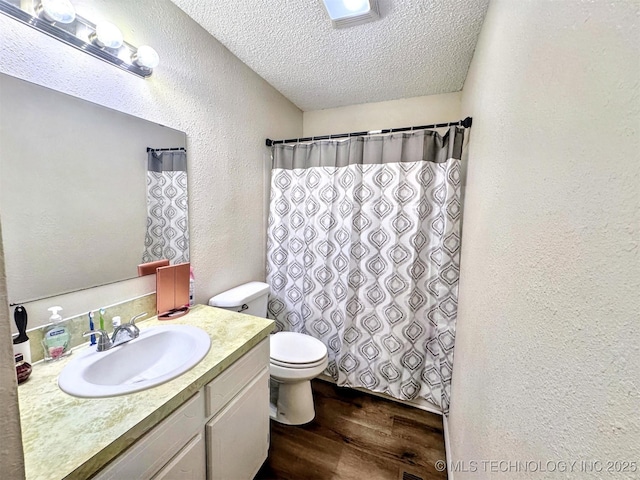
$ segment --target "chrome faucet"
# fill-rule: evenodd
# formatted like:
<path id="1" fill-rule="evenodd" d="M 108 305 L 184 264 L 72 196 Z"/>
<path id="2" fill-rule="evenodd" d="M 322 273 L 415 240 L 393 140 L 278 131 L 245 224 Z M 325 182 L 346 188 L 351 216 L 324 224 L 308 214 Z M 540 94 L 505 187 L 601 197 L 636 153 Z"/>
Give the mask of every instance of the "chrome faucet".
<path id="1" fill-rule="evenodd" d="M 95 334 L 99 334 L 99 338 L 97 344 L 97 351 L 102 352 L 108 350 L 113 346 L 108 334 L 106 331 L 99 329 L 95 330 L 91 330 L 83 333 L 82 337 L 88 337 Z"/>
<path id="2" fill-rule="evenodd" d="M 139 329 L 135 323 L 136 320 L 143 317 L 147 315 L 147 312 L 145 312 L 132 317 L 129 322 L 116 327 L 113 332 L 111 340 L 112 342 L 112 347 L 120 344 L 125 343 L 138 337 L 140 333 Z"/>
<path id="3" fill-rule="evenodd" d="M 100 329 L 88 331 L 83 333 L 83 337 L 87 337 L 91 335 L 98 334 L 100 337 L 97 343 L 97 351 L 102 352 L 121 344 L 128 342 L 136 338 L 140 335 L 140 331 L 134 321 L 147 315 L 147 311 L 131 318 L 130 322 L 115 327 L 111 339 L 106 331 Z"/>

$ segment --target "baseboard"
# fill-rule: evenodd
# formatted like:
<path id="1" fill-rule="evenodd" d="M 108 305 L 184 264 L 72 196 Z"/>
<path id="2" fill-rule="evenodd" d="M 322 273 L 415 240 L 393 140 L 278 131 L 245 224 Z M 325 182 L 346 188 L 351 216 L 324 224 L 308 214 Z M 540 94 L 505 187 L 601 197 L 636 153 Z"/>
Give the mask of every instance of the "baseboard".
<path id="1" fill-rule="evenodd" d="M 383 398 L 389 400 L 409 406 L 435 414 L 442 415 L 442 410 L 438 407 L 425 400 L 417 401 L 406 401 L 397 399 L 383 393 L 376 392 L 360 387 L 348 387 L 359 391 Z M 336 381 L 332 377 L 322 374 L 316 378 L 331 383 L 336 384 Z"/>
<path id="2" fill-rule="evenodd" d="M 447 476 L 448 480 L 454 480 L 453 472 L 450 467 L 452 465 L 451 450 L 449 431 L 448 421 L 448 417 L 443 414 L 443 427 L 445 446 L 445 460 L 447 468 Z"/>

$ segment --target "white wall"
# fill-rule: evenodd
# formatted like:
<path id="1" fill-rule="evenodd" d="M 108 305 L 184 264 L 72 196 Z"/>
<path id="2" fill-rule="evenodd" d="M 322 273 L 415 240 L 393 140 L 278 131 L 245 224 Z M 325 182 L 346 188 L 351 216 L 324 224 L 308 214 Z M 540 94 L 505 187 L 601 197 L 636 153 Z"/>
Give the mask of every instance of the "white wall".
<path id="1" fill-rule="evenodd" d="M 119 25 L 128 41 L 134 45 L 151 44 L 159 53 L 162 62 L 150 79 L 143 80 L 63 44 L 0 14 L 0 71 L 30 81 L 186 132 L 189 165 L 191 240 L 191 254 L 196 276 L 196 302 L 203 303 L 213 294 L 246 281 L 264 278 L 266 178 L 269 158 L 263 139 L 299 136 L 302 132 L 302 112 L 246 66 L 168 0 L 151 0 L 143 2 L 95 0 L 78 0 L 73 2 L 80 14 L 96 22 L 102 17 Z M 15 402 L 10 398 L 16 389 L 0 396 L 2 411 L 15 409 Z M 94 307 L 116 301 L 97 292 Z M 8 330 L 9 318 L 2 314 L 0 334 Z M 0 383 L 10 385 L 8 374 L 4 370 Z M 133 286 L 131 297 L 142 293 Z M 7 420 L 16 425 L 17 419 L 10 415 Z"/>
<path id="2" fill-rule="evenodd" d="M 449 424 L 453 461 L 511 460 L 516 461 L 601 461 L 638 461 L 640 457 L 640 327 L 638 314 L 640 303 L 640 169 L 639 152 L 640 102 L 639 2 L 630 1 L 594 2 L 492 0 L 463 92 L 463 115 L 473 115 L 465 206 L 459 311 Z M 490 473 L 480 465 L 477 473 L 456 473 L 454 478 L 605 478 L 610 473 L 575 471 L 569 475 L 554 473 Z M 626 472 L 611 478 L 637 478 L 637 473 Z"/>
<path id="3" fill-rule="evenodd" d="M 303 136 L 312 136 L 403 127 L 447 122 L 460 120 L 461 92 L 417 97 L 381 102 L 369 103 L 329 109 L 304 112 L 303 121 Z"/>

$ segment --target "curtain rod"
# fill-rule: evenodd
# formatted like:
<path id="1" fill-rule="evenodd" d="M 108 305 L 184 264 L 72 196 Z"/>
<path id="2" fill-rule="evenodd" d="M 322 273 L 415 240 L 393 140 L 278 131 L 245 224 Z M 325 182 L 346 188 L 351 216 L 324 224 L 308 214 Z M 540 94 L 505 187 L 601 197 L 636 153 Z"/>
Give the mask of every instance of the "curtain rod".
<path id="1" fill-rule="evenodd" d="M 157 149 L 149 147 L 147 147 L 147 152 L 154 151 L 185 151 L 187 150 L 183 147 L 167 148 L 161 148 Z"/>
<path id="2" fill-rule="evenodd" d="M 460 126 L 464 128 L 470 128 L 472 125 L 472 117 L 466 117 L 465 119 L 455 122 L 407 127 L 357 132 L 309 137 L 281 140 L 272 140 L 267 138 L 265 142 L 267 147 L 278 144 L 294 143 L 318 140 L 353 137 L 361 136 L 408 131 L 455 126 Z"/>

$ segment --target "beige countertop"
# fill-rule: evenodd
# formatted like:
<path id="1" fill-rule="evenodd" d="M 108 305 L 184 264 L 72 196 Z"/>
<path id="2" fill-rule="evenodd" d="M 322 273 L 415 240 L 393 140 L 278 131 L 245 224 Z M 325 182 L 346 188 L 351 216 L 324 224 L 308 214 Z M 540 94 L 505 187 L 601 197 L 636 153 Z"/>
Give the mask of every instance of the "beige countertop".
<path id="1" fill-rule="evenodd" d="M 155 317 L 139 324 L 141 330 L 152 326 L 177 324 L 199 326 L 211 336 L 211 348 L 203 360 L 189 371 L 175 379 L 151 389 L 118 397 L 92 399 L 76 398 L 65 393 L 57 386 L 57 376 L 75 354 L 58 361 L 35 365 L 31 377 L 18 388 L 26 475 L 27 480 L 74 478 L 87 478 L 94 474 L 175 410 L 194 394 L 269 334 L 275 324 L 270 320 L 231 312 L 198 304 L 187 315 L 176 320 L 160 321 Z"/>

